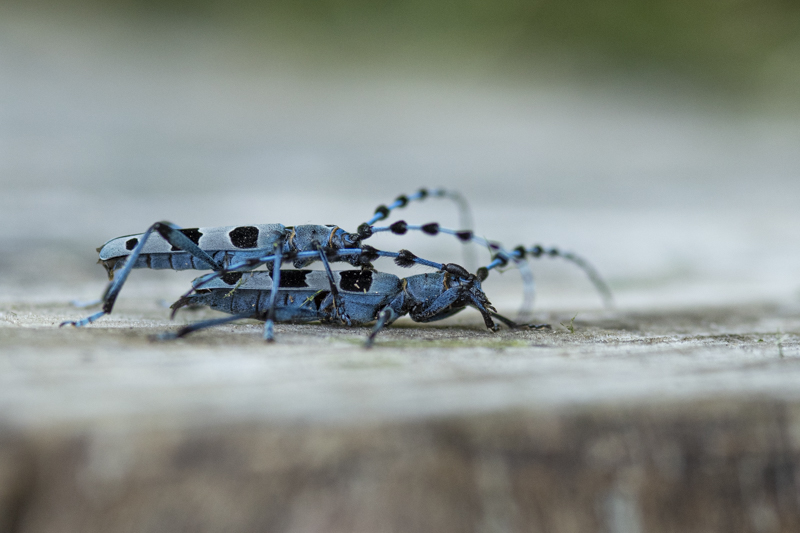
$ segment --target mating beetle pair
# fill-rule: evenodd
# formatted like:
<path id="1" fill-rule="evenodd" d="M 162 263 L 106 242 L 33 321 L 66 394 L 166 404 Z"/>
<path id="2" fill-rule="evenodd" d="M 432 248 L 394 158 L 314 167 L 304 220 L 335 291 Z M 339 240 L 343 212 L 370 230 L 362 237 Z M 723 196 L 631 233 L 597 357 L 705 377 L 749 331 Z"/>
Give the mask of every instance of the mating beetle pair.
<path id="1" fill-rule="evenodd" d="M 445 228 L 436 223 L 413 225 L 400 221 L 385 227 L 375 227 L 374 223 L 388 217 L 392 210 L 431 196 L 456 200 L 466 214 L 466 206 L 460 194 L 440 189 L 430 191 L 423 189 L 412 195 L 398 197 L 390 206 L 379 206 L 373 217 L 351 234 L 337 226 L 307 225 L 292 227 L 274 224 L 217 228 L 181 229 L 167 222 L 158 222 L 142 234 L 112 239 L 99 249 L 100 259 L 112 279 L 102 298 L 103 310 L 79 321 L 62 323 L 81 327 L 111 312 L 117 297 L 131 270 L 135 268 L 214 270 L 194 281 L 192 289 L 173 305 L 174 309 L 190 304 L 201 304 L 229 313 L 230 317 L 190 325 L 163 338 L 181 336 L 198 329 L 242 318 L 257 318 L 265 321 L 264 339 L 274 340 L 274 322 L 337 322 L 348 325 L 376 324 L 366 344 L 370 346 L 379 330 L 406 313 L 416 322 L 429 322 L 449 317 L 467 307 L 473 307 L 481 313 L 488 329 L 497 330 L 493 317 L 513 328 L 516 323 L 496 313 L 480 286 L 490 270 L 513 262 L 522 272 L 526 294 L 532 294 L 533 280 L 525 256 L 539 257 L 543 255 L 566 258 L 583 269 L 604 297 L 610 298 L 609 290 L 594 269 L 578 256 L 536 246 L 529 249 L 520 246 L 510 252 L 498 244 L 476 236 L 468 229 L 458 231 Z M 459 265 L 438 263 L 417 257 L 407 250 L 392 252 L 379 250 L 362 243 L 375 233 L 388 231 L 401 236 L 409 231 L 421 231 L 429 235 L 452 234 L 463 242 L 473 242 L 487 246 L 494 254 L 493 260 L 473 275 Z M 398 266 L 407 267 L 418 264 L 435 268 L 438 272 L 402 278 L 373 270 L 372 262 L 380 257 L 392 257 Z M 323 263 L 324 271 L 280 270 L 284 262 L 291 261 L 298 269 L 318 260 Z M 329 262 L 346 262 L 362 270 L 332 271 Z M 249 271 L 265 264 L 269 271 Z"/>

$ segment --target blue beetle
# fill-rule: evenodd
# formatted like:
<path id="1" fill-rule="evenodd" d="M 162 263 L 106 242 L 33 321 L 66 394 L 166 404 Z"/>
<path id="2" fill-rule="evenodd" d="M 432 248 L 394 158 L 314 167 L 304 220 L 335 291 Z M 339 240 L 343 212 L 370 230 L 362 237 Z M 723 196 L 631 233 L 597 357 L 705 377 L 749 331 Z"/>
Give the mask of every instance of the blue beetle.
<path id="1" fill-rule="evenodd" d="M 447 318 L 471 306 L 480 312 L 487 328 L 493 332 L 499 329 L 494 318 L 510 327 L 549 328 L 549 325 L 518 324 L 497 313 L 482 289 L 480 278 L 457 264 L 443 264 L 439 271 L 401 278 L 392 274 L 367 270 L 350 270 L 326 272 L 310 270 L 281 270 L 279 286 L 275 289 L 271 273 L 266 271 L 230 272 L 210 280 L 206 277 L 197 278 L 193 283 L 197 288 L 173 304 L 173 313 L 184 306 L 202 305 L 226 313 L 231 316 L 188 325 L 173 333 L 162 334 L 161 339 L 179 338 L 200 329 L 244 318 L 264 320 L 268 317 L 273 290 L 277 291 L 274 315 L 275 322 L 301 323 L 318 322 L 360 325 L 376 322 L 366 342 L 366 347 L 371 347 L 378 332 L 401 316 L 408 315 L 416 322 L 430 322 Z M 337 295 L 341 306 L 335 305 Z"/>

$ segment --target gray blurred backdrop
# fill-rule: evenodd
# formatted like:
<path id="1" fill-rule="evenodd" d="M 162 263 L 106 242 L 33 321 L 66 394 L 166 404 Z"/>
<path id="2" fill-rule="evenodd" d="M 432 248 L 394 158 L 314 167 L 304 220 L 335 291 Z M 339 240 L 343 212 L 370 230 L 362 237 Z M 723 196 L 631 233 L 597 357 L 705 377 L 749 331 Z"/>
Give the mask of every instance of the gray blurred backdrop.
<path id="1" fill-rule="evenodd" d="M 2 2 L 0 16 L 0 298 L 55 301 L 97 296 L 105 281 L 93 250 L 109 238 L 142 231 L 154 221 L 166 219 L 187 227 L 257 223 L 334 223 L 353 230 L 378 205 L 423 186 L 459 189 L 472 201 L 478 233 L 508 243 L 556 245 L 588 256 L 609 279 L 623 307 L 686 306 L 759 301 L 797 301 L 800 294 L 800 214 L 800 127 L 797 89 L 800 78 L 800 7 L 777 0 L 623 1 L 417 1 L 307 0 L 274 2 L 191 0 L 123 0 L 116 2 Z M 548 260 L 537 265 L 539 308 L 598 307 L 600 301 L 576 269 Z M 460 247 L 446 238 L 416 237 L 375 241 L 393 250 L 404 246 L 433 259 L 458 262 Z M 396 215 L 411 222 L 458 225 L 454 206 L 431 200 Z M 509 308 L 517 304 L 519 283 L 508 274 L 493 278 L 492 299 Z M 137 273 L 138 290 L 193 277 L 166 273 Z"/>

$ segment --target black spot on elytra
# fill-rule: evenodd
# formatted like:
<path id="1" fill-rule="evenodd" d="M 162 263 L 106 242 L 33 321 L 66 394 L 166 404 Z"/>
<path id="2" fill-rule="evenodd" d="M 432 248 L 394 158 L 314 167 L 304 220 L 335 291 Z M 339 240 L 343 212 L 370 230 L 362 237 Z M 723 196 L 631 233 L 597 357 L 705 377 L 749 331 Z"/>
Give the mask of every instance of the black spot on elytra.
<path id="1" fill-rule="evenodd" d="M 306 276 L 311 271 L 307 270 L 282 270 L 281 273 L 279 288 L 301 288 L 308 287 L 306 280 Z"/>
<path id="2" fill-rule="evenodd" d="M 182 229 L 178 230 L 184 235 L 188 237 L 194 244 L 199 244 L 200 237 L 203 235 L 198 228 L 190 228 L 186 229 Z M 172 246 L 170 251 L 182 251 L 178 247 Z"/>
<path id="3" fill-rule="evenodd" d="M 258 228 L 251 226 L 243 226 L 235 228 L 229 232 L 229 236 L 233 245 L 238 248 L 243 249 L 256 248 L 259 235 L 259 231 Z"/>
<path id="4" fill-rule="evenodd" d="M 367 270 L 348 270 L 339 272 L 341 279 L 339 285 L 340 289 L 344 291 L 357 292 L 362 293 L 369 290 L 371 286 L 373 277 L 371 271 Z"/>
<path id="5" fill-rule="evenodd" d="M 222 275 L 221 278 L 223 282 L 229 285 L 234 285 L 239 282 L 242 276 L 243 272 L 229 272 Z"/>
<path id="6" fill-rule="evenodd" d="M 313 303 L 317 310 L 319 310 L 323 301 L 324 301 L 330 293 L 330 291 L 320 291 L 314 296 L 313 301 Z"/>
<path id="7" fill-rule="evenodd" d="M 198 228 L 190 228 L 188 229 L 180 229 L 179 231 L 186 236 L 193 242 L 196 244 L 199 244 L 199 241 L 203 234 L 199 230 Z"/>
<path id="8" fill-rule="evenodd" d="M 126 249 L 130 251 L 134 249 L 135 248 L 139 241 L 137 238 L 132 238 L 127 241 L 126 242 Z"/>

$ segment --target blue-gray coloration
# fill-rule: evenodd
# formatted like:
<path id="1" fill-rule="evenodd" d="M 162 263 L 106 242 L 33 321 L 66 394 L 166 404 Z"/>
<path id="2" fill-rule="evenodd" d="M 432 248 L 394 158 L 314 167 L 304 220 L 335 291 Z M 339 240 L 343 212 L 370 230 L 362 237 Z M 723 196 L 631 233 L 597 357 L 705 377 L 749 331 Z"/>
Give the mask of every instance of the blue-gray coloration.
<path id="1" fill-rule="evenodd" d="M 180 229 L 173 227 L 184 235 L 200 249 L 206 252 L 218 264 L 227 265 L 279 251 L 285 256 L 290 257 L 297 252 L 314 251 L 320 247 L 327 252 L 348 248 L 359 248 L 362 242 L 373 234 L 373 222 L 387 218 L 392 210 L 406 206 L 411 201 L 419 201 L 429 197 L 447 198 L 456 202 L 460 211 L 460 217 L 467 225 L 461 233 L 471 235 L 471 218 L 468 205 L 460 193 L 438 189 L 431 190 L 423 189 L 410 196 L 401 195 L 389 206 L 379 206 L 373 218 L 361 225 L 354 234 L 333 225 L 311 225 L 285 226 L 281 224 L 260 224 L 244 226 Z M 115 270 L 125 267 L 125 260 L 130 256 L 141 241 L 146 241 L 131 268 L 169 269 L 176 270 L 196 269 L 201 270 L 216 270 L 213 265 L 195 256 L 164 234 L 157 233 L 149 235 L 141 234 L 129 235 L 112 239 L 99 248 L 99 259 L 113 280 Z M 355 266 L 370 266 L 369 260 L 359 255 L 348 255 L 331 260 L 347 262 Z M 295 268 L 303 268 L 317 259 L 293 259 Z M 409 229 L 417 229 L 423 226 L 414 226 Z"/>
<path id="2" fill-rule="evenodd" d="M 412 229 L 430 235 L 449 234 L 466 243 L 471 242 L 487 246 L 493 254 L 492 263 L 478 269 L 476 279 L 484 280 L 491 269 L 511 263 L 519 268 L 524 282 L 525 299 L 519 320 L 524 320 L 533 300 L 533 277 L 525 256 L 539 257 L 543 254 L 565 258 L 577 264 L 586 272 L 604 296 L 610 295 L 601 279 L 587 262 L 572 254 L 562 254 L 555 249 L 545 250 L 538 245 L 529 250 L 521 246 L 509 252 L 499 244 L 476 236 L 470 229 L 454 230 L 441 227 L 438 223 L 412 225 L 400 220 L 386 227 L 375 227 L 373 223 L 387 218 L 394 209 L 405 207 L 409 202 L 422 200 L 429 196 L 454 199 L 466 214 L 469 210 L 460 194 L 440 189 L 432 190 L 423 189 L 410 196 L 400 195 L 390 206 L 380 205 L 370 220 L 360 225 L 354 234 L 332 225 L 303 225 L 294 227 L 277 224 L 183 229 L 169 222 L 157 222 L 141 234 L 124 236 L 109 241 L 99 249 L 101 263 L 106 267 L 111 280 L 102 297 L 103 310 L 80 320 L 63 322 L 80 328 L 112 312 L 115 301 L 132 269 L 141 268 L 182 270 L 193 269 L 214 271 L 214 275 L 203 282 L 237 271 L 249 270 L 265 264 L 272 272 L 272 279 L 280 280 L 282 262 L 291 261 L 296 268 L 302 268 L 315 261 L 323 262 L 330 289 L 330 296 L 338 318 L 348 325 L 351 320 L 339 295 L 329 262 L 345 262 L 371 271 L 372 261 L 382 256 L 393 257 L 398 265 L 406 267 L 416 264 L 442 268 L 443 264 L 419 258 L 404 249 L 396 253 L 377 250 L 362 243 L 375 233 L 387 231 L 400 236 Z M 265 316 L 265 339 L 272 341 L 278 294 L 274 291 L 269 298 L 268 311 Z M 378 322 L 378 330 L 388 318 L 383 316 Z M 422 315 L 415 316 L 414 320 L 421 321 Z M 467 270 L 458 267 L 466 276 Z"/>
<path id="3" fill-rule="evenodd" d="M 189 325 L 175 333 L 162 335 L 163 339 L 182 337 L 193 331 L 243 318 L 266 320 L 270 312 L 269 299 L 277 291 L 277 299 L 273 317 L 276 322 L 306 323 L 318 321 L 327 323 L 334 322 L 361 325 L 377 322 L 365 345 L 371 346 L 378 332 L 401 316 L 408 315 L 416 322 L 431 322 L 449 317 L 468 307 L 473 307 L 481 313 L 485 324 L 492 332 L 498 329 L 493 317 L 513 328 L 521 326 L 498 314 L 482 290 L 480 280 L 458 265 L 445 264 L 440 271 L 416 275 L 401 279 L 391 274 L 364 270 L 334 271 L 328 274 L 322 271 L 281 271 L 281 279 L 276 290 L 273 278 L 267 271 L 235 272 L 210 280 L 200 277 L 193 284 L 197 291 L 184 296 L 171 306 L 175 310 L 188 305 L 204 305 L 233 316 Z M 333 296 L 337 290 L 342 305 L 337 309 Z M 548 325 L 525 325 L 525 327 L 544 328 Z"/>
<path id="4" fill-rule="evenodd" d="M 290 255 L 295 252 L 314 250 L 317 244 L 326 249 L 357 248 L 357 240 L 345 238 L 349 234 L 337 226 L 307 225 L 294 227 L 277 224 L 259 224 L 250 226 L 199 228 L 178 230 L 185 234 L 191 232 L 199 238 L 192 240 L 199 248 L 207 252 L 216 262 L 227 265 L 271 253 L 278 247 L 282 248 L 284 255 Z M 147 239 L 133 268 L 184 270 L 188 269 L 213 270 L 212 265 L 171 244 L 166 238 L 159 234 L 153 234 Z M 120 237 L 110 240 L 99 249 L 99 260 L 107 269 L 111 278 L 115 270 L 121 268 L 143 236 L 139 234 Z M 355 265 L 360 265 L 360 256 L 347 256 L 340 259 Z M 300 268 L 312 261 L 306 260 L 295 260 L 295 267 Z"/>
<path id="5" fill-rule="evenodd" d="M 273 290 L 273 279 L 268 271 L 253 271 L 215 279 L 196 292 L 179 300 L 172 308 L 177 309 L 186 305 L 204 305 L 229 314 L 246 315 L 250 318 L 265 320 L 268 310 L 268 300 Z M 281 275 L 281 286 L 278 291 L 276 310 L 276 322 L 304 322 L 333 320 L 336 314 L 331 296 L 330 284 L 325 272 L 320 270 L 282 270 Z M 344 309 L 353 325 L 362 325 L 375 320 L 377 313 L 402 290 L 400 278 L 391 274 L 369 271 L 332 271 L 334 282 L 343 296 Z M 343 272 L 356 273 L 362 279 L 342 280 Z"/>
<path id="6" fill-rule="evenodd" d="M 209 269 L 219 273 L 228 270 L 256 267 L 265 264 L 273 269 L 273 276 L 280 277 L 280 267 L 284 261 L 293 261 L 296 268 L 301 268 L 316 260 L 322 261 L 330 274 L 329 261 L 342 261 L 364 268 L 372 268 L 371 261 L 379 257 L 376 250 L 360 243 L 373 234 L 371 223 L 386 218 L 393 209 L 404 207 L 411 201 L 421 201 L 429 196 L 454 199 L 464 211 L 467 206 L 460 194 L 440 189 L 431 191 L 422 189 L 410 196 L 401 195 L 389 206 L 380 205 L 371 221 L 361 224 L 356 233 L 348 233 L 335 225 L 306 225 L 294 227 L 277 224 L 215 228 L 199 228 L 183 229 L 169 222 L 156 222 L 142 234 L 124 236 L 108 242 L 99 249 L 101 262 L 106 268 L 111 280 L 102 297 L 102 311 L 76 321 L 66 321 L 61 324 L 82 327 L 113 311 L 114 304 L 131 270 L 137 268 L 175 269 Z M 268 316 L 265 338 L 272 340 L 272 319 Z M 406 261 L 406 267 L 412 263 L 440 265 L 415 258 L 412 262 Z M 337 299 L 334 289 L 332 299 Z"/>

